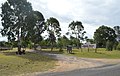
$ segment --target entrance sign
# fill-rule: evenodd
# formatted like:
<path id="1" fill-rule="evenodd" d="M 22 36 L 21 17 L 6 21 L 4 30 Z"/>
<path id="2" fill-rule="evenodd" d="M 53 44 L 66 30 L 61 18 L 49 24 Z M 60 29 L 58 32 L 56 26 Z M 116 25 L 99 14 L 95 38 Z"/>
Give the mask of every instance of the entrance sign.
<path id="1" fill-rule="evenodd" d="M 96 44 L 91 44 L 88 43 L 84 44 L 80 47 L 83 48 L 92 48 L 96 49 Z"/>

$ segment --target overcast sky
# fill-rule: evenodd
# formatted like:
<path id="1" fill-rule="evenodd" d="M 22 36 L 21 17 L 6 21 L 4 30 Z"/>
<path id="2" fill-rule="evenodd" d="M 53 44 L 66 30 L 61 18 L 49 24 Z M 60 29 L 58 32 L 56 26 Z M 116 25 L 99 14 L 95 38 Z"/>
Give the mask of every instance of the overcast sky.
<path id="1" fill-rule="evenodd" d="M 97 28 L 102 25 L 106 25 L 112 27 L 114 27 L 116 25 L 120 25 L 120 0 L 28 0 L 32 5 L 33 8 L 36 12 L 36 10 L 41 12 L 44 16 L 46 20 L 47 19 L 50 17 L 54 17 L 58 19 L 61 25 L 62 31 L 63 34 L 67 32 L 68 31 L 67 29 L 70 22 L 74 20 L 74 21 L 78 20 L 76 21 L 81 21 L 83 24 L 85 28 L 85 31 L 87 31 L 87 36 L 90 38 L 92 38 L 94 33 L 96 29 Z M 7 1 L 5 0 L 0 0 L 0 5 L 3 2 Z M 1 23 L 0 25 L 1 27 Z"/>

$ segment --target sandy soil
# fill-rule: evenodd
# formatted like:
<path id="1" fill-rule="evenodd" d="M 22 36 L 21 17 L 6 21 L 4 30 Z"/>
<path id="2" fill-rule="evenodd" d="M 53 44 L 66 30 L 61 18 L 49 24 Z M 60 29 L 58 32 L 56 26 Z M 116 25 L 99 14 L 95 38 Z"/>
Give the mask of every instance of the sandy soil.
<path id="1" fill-rule="evenodd" d="M 72 56 L 68 56 L 59 54 L 55 54 L 43 53 L 39 53 L 47 56 L 58 60 L 58 62 L 56 62 L 56 67 L 53 69 L 51 69 L 46 72 L 43 73 L 55 72 L 59 72 L 70 71 L 78 69 L 89 68 L 102 66 L 106 65 L 115 64 L 120 64 L 120 59 L 103 59 L 89 58 L 80 58 Z M 26 75 L 24 76 L 33 76 L 40 74 L 41 74 L 41 72 L 37 72 L 35 73 Z M 23 76 L 25 75 L 21 75 L 22 76 Z"/>

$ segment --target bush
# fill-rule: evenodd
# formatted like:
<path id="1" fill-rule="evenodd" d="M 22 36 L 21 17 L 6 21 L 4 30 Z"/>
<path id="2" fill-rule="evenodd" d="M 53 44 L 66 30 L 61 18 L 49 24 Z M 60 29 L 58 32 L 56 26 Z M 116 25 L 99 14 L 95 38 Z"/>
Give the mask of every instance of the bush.
<path id="1" fill-rule="evenodd" d="M 117 50 L 120 50 L 120 42 L 117 46 Z"/>
<path id="2" fill-rule="evenodd" d="M 63 52 L 63 49 L 61 48 L 60 47 L 59 52 Z"/>
<path id="3" fill-rule="evenodd" d="M 111 41 L 107 41 L 106 46 L 106 50 L 111 51 L 113 50 L 113 42 Z"/>
<path id="4" fill-rule="evenodd" d="M 118 42 L 116 40 L 113 46 L 114 50 L 118 50 L 117 49 Z"/>

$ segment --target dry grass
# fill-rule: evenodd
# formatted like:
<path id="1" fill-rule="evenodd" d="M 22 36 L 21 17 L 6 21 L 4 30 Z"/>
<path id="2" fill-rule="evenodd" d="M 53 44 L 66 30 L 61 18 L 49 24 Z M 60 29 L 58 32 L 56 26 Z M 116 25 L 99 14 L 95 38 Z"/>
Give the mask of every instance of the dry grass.
<path id="1" fill-rule="evenodd" d="M 0 76 L 10 76 L 22 74 L 36 72 L 41 72 L 46 71 L 52 68 L 54 68 L 56 60 L 52 59 L 49 58 L 41 55 L 28 52 L 24 55 L 17 55 L 16 56 L 15 51 L 11 50 L 13 51 L 8 50 L 10 51 L 6 51 L 0 52 Z"/>

